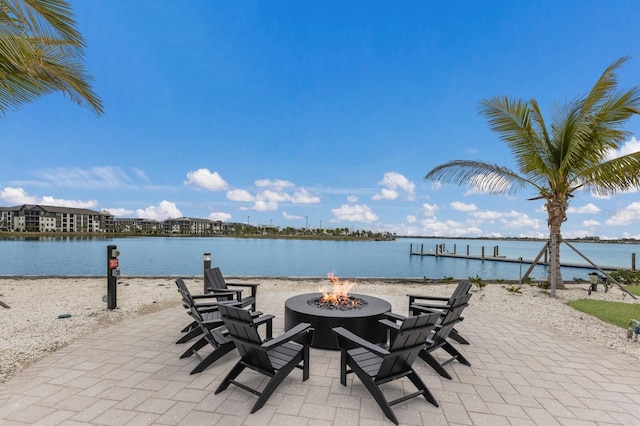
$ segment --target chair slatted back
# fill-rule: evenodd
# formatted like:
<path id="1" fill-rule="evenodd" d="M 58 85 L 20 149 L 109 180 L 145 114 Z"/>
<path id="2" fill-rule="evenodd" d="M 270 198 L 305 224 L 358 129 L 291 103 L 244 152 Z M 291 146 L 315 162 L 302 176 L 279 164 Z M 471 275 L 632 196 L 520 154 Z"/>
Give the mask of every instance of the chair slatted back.
<path id="1" fill-rule="evenodd" d="M 450 301 L 462 296 L 468 294 L 472 286 L 472 284 L 468 281 L 465 280 L 460 282 L 456 288 L 450 298 Z"/>
<path id="2" fill-rule="evenodd" d="M 219 267 L 212 268 L 208 268 L 205 272 L 209 281 L 209 285 L 213 288 L 223 290 L 227 290 L 228 288 L 225 281 L 223 276 Z"/>
<path id="3" fill-rule="evenodd" d="M 462 311 L 468 306 L 468 302 L 472 295 L 471 293 L 468 293 L 452 300 L 449 307 L 442 315 L 435 332 L 431 339 L 434 345 L 438 345 L 446 340 L 454 326 L 462 320 L 461 317 Z"/>
<path id="4" fill-rule="evenodd" d="M 404 373 L 411 368 L 421 349 L 425 348 L 425 342 L 434 329 L 436 322 L 440 315 L 436 313 L 424 314 L 417 316 L 410 316 L 405 319 L 399 329 L 389 348 L 390 354 L 385 357 L 379 370 L 376 377 L 376 381 L 383 381 L 388 378 Z"/>
<path id="5" fill-rule="evenodd" d="M 189 310 L 189 314 L 198 325 L 203 333 L 206 340 L 215 347 L 226 342 L 225 338 L 219 331 L 215 331 L 204 325 L 205 320 L 201 313 L 197 308 L 196 303 L 182 278 L 177 278 L 176 283 L 184 304 Z"/>
<path id="6" fill-rule="evenodd" d="M 229 333 L 230 338 L 234 341 L 236 347 L 244 363 L 248 364 L 268 374 L 275 375 L 275 370 L 269 358 L 267 351 L 261 347 L 263 342 L 252 317 L 250 312 L 244 309 L 231 306 L 220 306 L 219 308 L 222 319 Z"/>

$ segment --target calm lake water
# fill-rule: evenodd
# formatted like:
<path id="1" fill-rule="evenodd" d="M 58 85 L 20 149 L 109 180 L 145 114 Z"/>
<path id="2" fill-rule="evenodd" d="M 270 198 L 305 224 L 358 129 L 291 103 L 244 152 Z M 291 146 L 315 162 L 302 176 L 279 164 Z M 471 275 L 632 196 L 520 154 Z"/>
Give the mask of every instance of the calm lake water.
<path id="1" fill-rule="evenodd" d="M 106 272 L 106 245 L 116 245 L 120 253 L 120 267 L 122 276 L 188 276 L 201 275 L 203 270 L 203 253 L 212 252 L 212 265 L 221 267 L 224 274 L 230 276 L 263 276 L 324 277 L 329 271 L 346 278 L 387 277 L 436 278 L 453 277 L 458 279 L 479 276 L 486 280 L 499 278 L 516 280 L 529 268 L 527 264 L 510 263 L 424 256 L 409 256 L 410 244 L 416 252 L 422 244 L 425 252 L 440 244 L 445 244 L 446 250 L 452 251 L 455 243 L 457 253 L 466 253 L 467 244 L 471 255 L 480 255 L 483 246 L 488 257 L 498 245 L 500 255 L 510 258 L 534 259 L 543 246 L 544 242 L 522 241 L 425 239 L 398 239 L 394 241 L 316 241 L 273 239 L 200 238 L 168 237 L 111 238 L 81 237 L 42 237 L 38 238 L 16 238 L 0 240 L 0 276 L 104 276 Z M 597 264 L 604 267 L 630 268 L 632 253 L 640 252 L 640 245 L 634 244 L 572 243 L 575 247 Z M 561 253 L 563 262 L 587 264 L 582 258 L 564 244 Z M 579 277 L 586 279 L 593 269 L 563 268 L 564 279 Z M 532 279 L 545 279 L 546 268 L 538 265 L 531 274 Z"/>

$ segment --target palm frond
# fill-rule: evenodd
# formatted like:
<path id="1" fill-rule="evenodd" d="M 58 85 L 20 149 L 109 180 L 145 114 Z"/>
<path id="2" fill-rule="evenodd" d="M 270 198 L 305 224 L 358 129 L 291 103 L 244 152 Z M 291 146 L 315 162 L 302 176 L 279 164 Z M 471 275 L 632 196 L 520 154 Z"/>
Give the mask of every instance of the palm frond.
<path id="1" fill-rule="evenodd" d="M 606 196 L 613 195 L 620 191 L 635 189 L 640 189 L 640 152 L 636 152 L 616 158 L 598 164 L 583 173 L 580 177 L 583 181 L 582 185 L 584 189 L 601 196 Z"/>
<path id="2" fill-rule="evenodd" d="M 513 194 L 518 190 L 528 185 L 532 186 L 539 189 L 537 184 L 519 175 L 508 168 L 494 164 L 479 161 L 461 160 L 456 160 L 441 165 L 434 168 L 425 175 L 425 180 L 438 181 L 444 183 L 449 183 L 459 185 L 471 185 L 491 194 Z"/>
<path id="3" fill-rule="evenodd" d="M 88 107 L 99 115 L 103 113 L 102 102 L 90 85 L 94 81 L 85 68 L 82 56 L 84 42 L 81 35 L 76 29 L 71 8 L 65 0 L 0 0 L 0 113 L 4 114 L 9 109 L 16 109 L 25 103 L 31 102 L 40 96 L 59 90 L 79 105 Z"/>

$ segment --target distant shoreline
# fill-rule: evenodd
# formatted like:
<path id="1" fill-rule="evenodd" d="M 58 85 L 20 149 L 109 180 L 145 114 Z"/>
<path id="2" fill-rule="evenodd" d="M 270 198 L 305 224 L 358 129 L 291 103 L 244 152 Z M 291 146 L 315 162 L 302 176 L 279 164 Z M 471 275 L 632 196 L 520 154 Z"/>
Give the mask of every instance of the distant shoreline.
<path id="1" fill-rule="evenodd" d="M 327 236 L 321 237 L 317 235 L 293 235 L 289 236 L 269 235 L 214 235 L 192 234 L 171 234 L 101 233 L 82 232 L 66 233 L 38 232 L 25 232 L 3 231 L 0 235 L 0 239 L 8 239 L 18 237 L 36 238 L 41 237 L 86 237 L 107 239 L 112 238 L 131 238 L 138 237 L 151 238 L 158 237 L 165 238 L 169 237 L 182 238 L 228 238 L 251 239 L 319 240 L 342 241 L 393 241 L 383 239 L 347 236 Z M 439 236 L 420 236 L 394 235 L 394 239 L 417 239 L 475 241 L 479 240 L 494 241 L 547 241 L 547 238 L 522 237 L 461 237 Z M 584 243 L 621 244 L 640 244 L 640 240 L 632 238 L 610 239 L 603 239 L 596 236 L 584 238 L 564 238 L 567 242 Z"/>

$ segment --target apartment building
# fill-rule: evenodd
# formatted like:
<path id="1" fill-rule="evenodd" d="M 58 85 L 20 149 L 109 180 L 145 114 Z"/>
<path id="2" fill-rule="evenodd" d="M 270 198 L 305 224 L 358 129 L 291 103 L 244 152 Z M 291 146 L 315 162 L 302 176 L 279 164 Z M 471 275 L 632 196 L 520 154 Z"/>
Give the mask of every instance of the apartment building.
<path id="1" fill-rule="evenodd" d="M 113 216 L 106 211 L 98 212 L 93 210 L 53 206 L 33 205 L 24 205 L 4 208 L 0 206 L 0 228 L 4 230 L 25 232 L 107 232 L 109 225 L 113 223 Z"/>
<path id="2" fill-rule="evenodd" d="M 0 231 L 35 232 L 72 232 L 76 233 L 87 232 L 100 232 L 107 233 L 111 232 L 156 234 L 161 233 L 211 235 L 235 229 L 235 224 L 226 223 L 204 219 L 183 217 L 175 219 L 170 218 L 163 221 L 139 218 L 116 218 L 106 210 L 99 212 L 94 210 L 63 207 L 25 204 L 20 206 L 10 207 L 0 207 Z"/>

